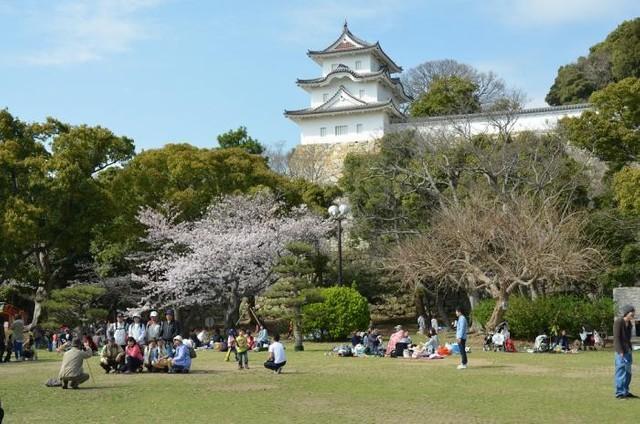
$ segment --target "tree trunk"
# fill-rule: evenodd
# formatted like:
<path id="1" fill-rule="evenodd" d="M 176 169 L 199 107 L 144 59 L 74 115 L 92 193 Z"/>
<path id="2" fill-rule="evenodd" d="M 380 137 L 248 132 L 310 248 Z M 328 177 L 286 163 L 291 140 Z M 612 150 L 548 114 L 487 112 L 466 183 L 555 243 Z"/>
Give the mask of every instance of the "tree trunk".
<path id="1" fill-rule="evenodd" d="M 508 305 L 508 294 L 505 289 L 501 289 L 493 311 L 491 316 L 486 325 L 486 330 L 491 331 L 495 329 L 499 323 L 503 322 L 505 312 L 506 312 Z"/>
<path id="2" fill-rule="evenodd" d="M 295 316 L 293 320 L 294 349 L 294 351 L 304 351 L 303 341 L 301 313 L 301 307 L 296 307 L 295 310 Z"/>
<path id="3" fill-rule="evenodd" d="M 241 301 L 240 297 L 234 294 L 230 298 L 224 312 L 224 324 L 227 329 L 234 328 L 237 324 L 239 320 L 239 309 Z"/>
<path id="4" fill-rule="evenodd" d="M 416 314 L 416 317 L 419 317 L 421 315 L 427 316 L 424 299 L 424 290 L 419 286 L 415 288 L 414 294 L 414 298 Z"/>
<path id="5" fill-rule="evenodd" d="M 479 293 L 475 290 L 469 291 L 467 296 L 469 301 L 470 307 L 469 315 L 471 319 L 470 331 L 475 332 L 481 332 L 482 328 L 480 324 L 477 320 L 473 319 L 473 312 L 477 306 L 479 302 Z"/>

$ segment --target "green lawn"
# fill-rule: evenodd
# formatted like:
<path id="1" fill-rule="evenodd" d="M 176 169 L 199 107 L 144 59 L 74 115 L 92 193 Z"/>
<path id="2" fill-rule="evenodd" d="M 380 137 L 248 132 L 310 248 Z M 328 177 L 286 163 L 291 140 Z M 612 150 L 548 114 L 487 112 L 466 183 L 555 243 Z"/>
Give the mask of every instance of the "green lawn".
<path id="1" fill-rule="evenodd" d="M 224 354 L 210 351 L 200 352 L 189 375 L 142 374 L 134 375 L 105 375 L 98 366 L 97 357 L 90 361 L 96 384 L 90 380 L 79 390 L 64 390 L 43 386 L 48 377 L 57 375 L 60 357 L 55 354 L 42 353 L 39 362 L 0 364 L 0 395 L 5 411 L 5 423 L 63 422 L 67 423 L 212 422 L 236 423 L 341 422 L 364 422 L 423 423 L 428 422 L 587 423 L 636 423 L 640 421 L 640 400 L 616 401 L 612 393 L 613 358 L 611 352 L 590 352 L 573 355 L 483 353 L 476 349 L 470 356 L 470 368 L 463 371 L 456 370 L 459 356 L 436 361 L 427 361 L 379 358 L 342 358 L 325 355 L 329 344 L 307 344 L 305 352 L 297 353 L 288 348 L 289 364 L 282 375 L 274 375 L 261 367 L 266 353 L 250 353 L 250 370 L 238 371 L 234 362 L 224 362 Z M 640 394 L 640 385 L 636 380 L 631 387 Z"/>

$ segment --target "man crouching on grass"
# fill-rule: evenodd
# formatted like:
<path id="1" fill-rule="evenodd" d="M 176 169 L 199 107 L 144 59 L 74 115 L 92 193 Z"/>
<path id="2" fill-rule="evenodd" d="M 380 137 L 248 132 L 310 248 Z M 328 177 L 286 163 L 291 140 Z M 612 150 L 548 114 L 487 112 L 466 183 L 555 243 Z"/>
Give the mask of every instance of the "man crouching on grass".
<path id="1" fill-rule="evenodd" d="M 59 374 L 59 378 L 62 384 L 62 389 L 67 389 L 70 382 L 72 389 L 78 389 L 80 384 L 82 384 L 90 378 L 89 374 L 84 373 L 82 366 L 85 359 L 89 359 L 94 353 L 86 342 L 84 346 L 85 350 L 81 349 L 83 348 L 80 338 L 75 338 L 72 342 L 71 349 L 64 354 L 61 368 Z"/>

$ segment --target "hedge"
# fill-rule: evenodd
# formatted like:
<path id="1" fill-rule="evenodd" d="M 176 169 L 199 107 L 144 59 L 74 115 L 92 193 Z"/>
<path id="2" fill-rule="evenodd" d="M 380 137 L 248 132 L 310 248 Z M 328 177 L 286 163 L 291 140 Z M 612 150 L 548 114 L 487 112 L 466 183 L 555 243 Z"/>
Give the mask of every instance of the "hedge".
<path id="1" fill-rule="evenodd" d="M 306 305 L 303 309 L 304 332 L 318 335 L 321 339 L 338 340 L 343 340 L 354 330 L 366 330 L 370 318 L 368 301 L 356 289 L 348 287 L 330 287 L 321 290 L 323 302 Z"/>
<path id="2" fill-rule="evenodd" d="M 512 336 L 516 338 L 531 339 L 544 332 L 548 334 L 565 329 L 572 336 L 578 335 L 583 325 L 610 333 L 613 320 L 614 307 L 613 300 L 608 298 L 602 298 L 595 301 L 575 296 L 558 295 L 554 296 L 541 297 L 535 300 L 520 296 L 510 297 L 509 306 L 505 314 Z M 495 300 L 489 299 L 480 302 L 472 313 L 472 318 L 484 326 L 489 319 L 495 304 Z"/>

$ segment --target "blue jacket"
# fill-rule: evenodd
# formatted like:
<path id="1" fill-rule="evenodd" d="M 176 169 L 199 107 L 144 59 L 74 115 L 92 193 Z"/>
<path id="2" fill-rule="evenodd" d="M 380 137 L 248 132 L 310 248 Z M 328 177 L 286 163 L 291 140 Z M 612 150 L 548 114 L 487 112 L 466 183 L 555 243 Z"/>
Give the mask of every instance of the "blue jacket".
<path id="1" fill-rule="evenodd" d="M 468 329 L 468 325 L 466 317 L 464 315 L 460 315 L 458 318 L 456 329 L 456 338 L 458 339 L 462 339 L 466 340 L 467 336 Z"/>
<path id="2" fill-rule="evenodd" d="M 185 367 L 186 369 L 190 369 L 191 361 L 190 352 L 189 354 L 189 349 L 185 344 L 180 344 L 176 349 L 173 362 L 176 365 Z"/>

